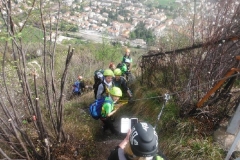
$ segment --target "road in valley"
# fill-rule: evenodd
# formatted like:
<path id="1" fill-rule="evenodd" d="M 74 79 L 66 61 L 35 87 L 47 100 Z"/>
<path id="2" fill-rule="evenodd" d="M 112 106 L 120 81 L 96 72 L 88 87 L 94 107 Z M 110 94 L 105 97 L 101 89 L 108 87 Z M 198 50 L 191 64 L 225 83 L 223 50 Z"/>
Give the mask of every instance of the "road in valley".
<path id="1" fill-rule="evenodd" d="M 98 43 L 102 43 L 103 41 L 103 39 L 107 39 L 109 41 L 113 40 L 116 38 L 112 36 L 109 36 L 101 32 L 99 32 L 91 30 L 79 30 L 78 32 L 74 33 L 68 33 L 69 35 L 78 36 L 86 40 L 93 41 Z"/>

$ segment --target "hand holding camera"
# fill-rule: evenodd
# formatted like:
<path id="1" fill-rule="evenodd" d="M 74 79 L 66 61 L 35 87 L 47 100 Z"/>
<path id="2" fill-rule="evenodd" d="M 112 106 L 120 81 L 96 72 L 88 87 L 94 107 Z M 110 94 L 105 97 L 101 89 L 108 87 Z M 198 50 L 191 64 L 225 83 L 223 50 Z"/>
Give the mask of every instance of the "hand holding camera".
<path id="1" fill-rule="evenodd" d="M 129 130 L 137 123 L 138 123 L 138 118 L 121 118 L 121 133 L 128 133 Z"/>

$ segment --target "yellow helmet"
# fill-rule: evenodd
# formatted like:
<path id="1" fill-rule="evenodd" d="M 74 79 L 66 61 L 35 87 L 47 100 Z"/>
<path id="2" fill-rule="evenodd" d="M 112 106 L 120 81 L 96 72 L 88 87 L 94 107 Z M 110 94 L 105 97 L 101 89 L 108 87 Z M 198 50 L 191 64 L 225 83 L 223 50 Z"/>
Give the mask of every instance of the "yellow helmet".
<path id="1" fill-rule="evenodd" d="M 120 88 L 118 87 L 112 87 L 109 92 L 112 96 L 122 97 L 122 92 Z"/>
<path id="2" fill-rule="evenodd" d="M 114 74 L 111 69 L 108 69 L 104 70 L 104 71 L 103 75 L 106 76 L 110 76 L 114 77 Z"/>
<path id="3" fill-rule="evenodd" d="M 114 75 L 117 76 L 121 76 L 122 75 L 122 71 L 118 68 L 117 67 L 114 71 Z"/>

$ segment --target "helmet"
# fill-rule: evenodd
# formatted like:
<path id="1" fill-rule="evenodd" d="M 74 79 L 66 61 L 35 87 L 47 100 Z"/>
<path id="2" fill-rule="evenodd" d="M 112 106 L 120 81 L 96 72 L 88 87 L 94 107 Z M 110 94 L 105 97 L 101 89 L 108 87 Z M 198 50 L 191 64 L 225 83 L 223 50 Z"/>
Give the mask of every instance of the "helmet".
<path id="1" fill-rule="evenodd" d="M 103 74 L 105 76 L 114 76 L 114 74 L 111 69 L 106 69 Z"/>
<path id="2" fill-rule="evenodd" d="M 121 70 L 118 68 L 114 70 L 114 75 L 117 76 L 121 76 L 122 74 Z"/>
<path id="3" fill-rule="evenodd" d="M 125 63 L 130 63 L 131 62 L 130 59 L 126 58 L 128 59 L 125 59 Z"/>
<path id="4" fill-rule="evenodd" d="M 151 124 L 145 122 L 141 122 L 134 125 L 131 131 L 130 138 L 129 137 L 131 149 L 135 156 L 142 157 L 149 157 L 153 156 L 157 153 L 158 149 L 158 137 L 155 130 L 152 126 Z"/>
<path id="5" fill-rule="evenodd" d="M 120 88 L 118 87 L 112 87 L 109 92 L 110 94 L 114 96 L 121 97 L 122 96 L 122 92 Z"/>
<path id="6" fill-rule="evenodd" d="M 80 81 L 83 77 L 82 76 L 78 76 L 78 78 Z"/>
<path id="7" fill-rule="evenodd" d="M 126 50 L 126 52 L 130 52 L 130 49 L 126 48 L 125 52 Z"/>

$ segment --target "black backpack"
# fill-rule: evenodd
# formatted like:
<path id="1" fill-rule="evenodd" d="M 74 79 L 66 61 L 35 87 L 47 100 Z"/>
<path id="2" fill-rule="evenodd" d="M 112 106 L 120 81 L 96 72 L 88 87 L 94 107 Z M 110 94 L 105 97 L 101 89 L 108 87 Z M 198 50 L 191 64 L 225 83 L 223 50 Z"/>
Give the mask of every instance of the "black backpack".
<path id="1" fill-rule="evenodd" d="M 98 91 L 98 86 L 102 83 L 104 78 L 103 79 L 103 74 L 104 70 L 100 69 L 98 71 L 97 69 L 94 73 L 94 83 L 93 87 L 95 98 L 96 100 L 97 89 Z"/>

